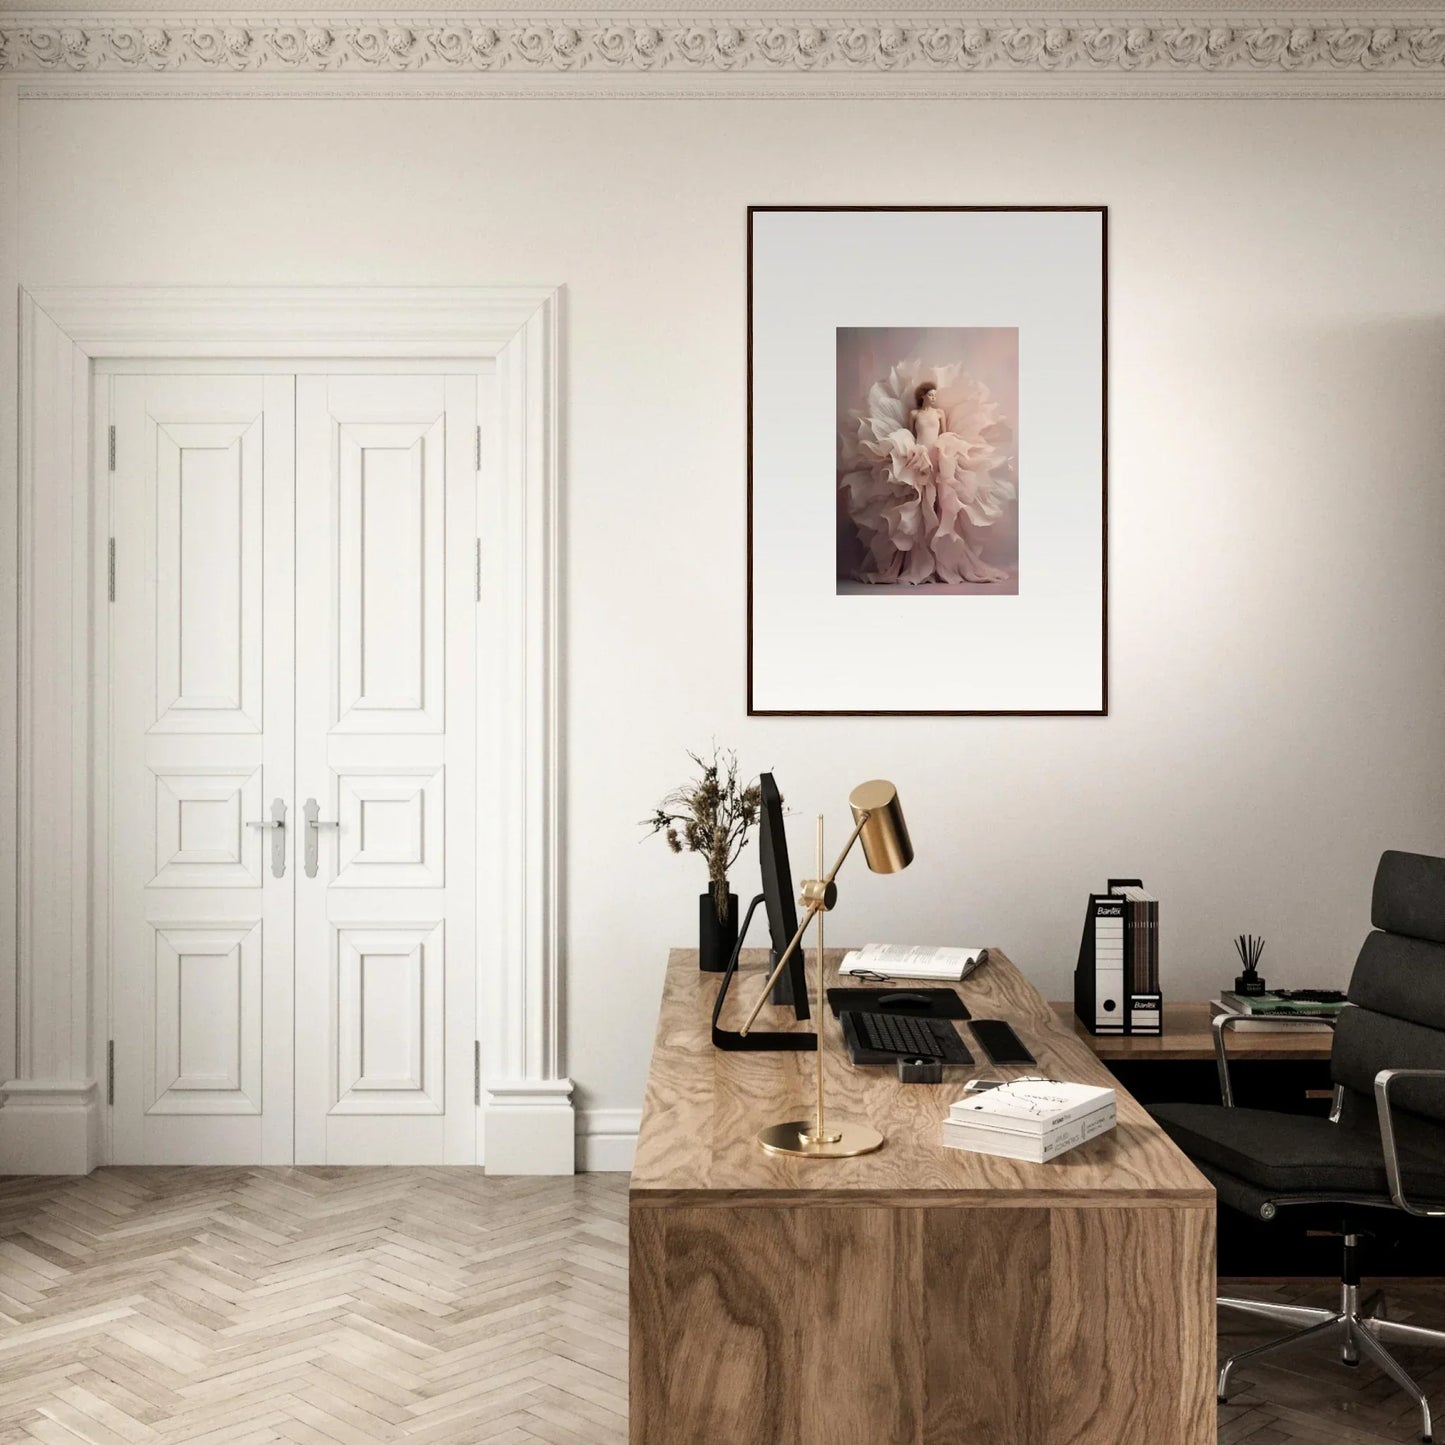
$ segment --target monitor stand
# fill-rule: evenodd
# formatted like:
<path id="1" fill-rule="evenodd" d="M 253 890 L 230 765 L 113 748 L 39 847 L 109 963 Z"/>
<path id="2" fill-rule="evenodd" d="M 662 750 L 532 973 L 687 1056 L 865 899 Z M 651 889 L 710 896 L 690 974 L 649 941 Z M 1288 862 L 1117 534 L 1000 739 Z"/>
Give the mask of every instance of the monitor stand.
<path id="1" fill-rule="evenodd" d="M 716 1048 L 727 1051 L 817 1051 L 816 1033 L 780 1033 L 753 1029 L 746 1035 L 722 1028 L 719 1021 L 754 912 L 764 900 L 765 895 L 759 894 L 751 901 L 739 932 L 738 939 L 720 983 L 712 1014 L 712 1040 Z M 789 1004 L 792 997 L 794 981 L 799 985 L 803 1002 L 801 1010 L 794 1010 L 799 1019 L 809 1016 L 805 979 L 802 968 L 802 951 L 800 947 L 779 983 L 789 983 Z M 772 954 L 770 969 L 776 967 L 776 954 Z M 774 1002 L 778 1001 L 776 988 L 770 998 Z"/>

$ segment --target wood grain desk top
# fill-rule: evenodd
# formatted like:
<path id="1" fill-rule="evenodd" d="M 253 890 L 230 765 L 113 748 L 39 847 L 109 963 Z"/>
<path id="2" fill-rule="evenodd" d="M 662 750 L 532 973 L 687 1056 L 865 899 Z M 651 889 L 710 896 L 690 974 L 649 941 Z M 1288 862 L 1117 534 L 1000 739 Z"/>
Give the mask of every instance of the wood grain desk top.
<path id="1" fill-rule="evenodd" d="M 1213 1061 L 1215 1056 L 1210 1003 L 1203 1001 L 1166 1002 L 1163 1007 L 1163 1034 L 1158 1037 L 1092 1036 L 1076 1018 L 1072 1002 L 1057 1001 L 1052 1006 L 1066 1026 L 1103 1061 Z M 1272 1033 L 1239 1028 L 1231 1030 L 1227 1042 L 1230 1059 L 1245 1061 L 1325 1061 L 1329 1060 L 1333 1033 L 1327 1029 L 1314 1030 L 1297 1027 Z"/>
<path id="2" fill-rule="evenodd" d="M 827 1009 L 824 1052 L 828 1108 L 837 1115 L 871 1123 L 886 1137 L 882 1150 L 859 1158 L 827 1162 L 767 1155 L 755 1142 L 755 1133 L 767 1124 L 811 1115 L 815 1086 L 814 1053 L 724 1052 L 711 1045 L 711 1009 L 722 975 L 699 973 L 695 950 L 673 950 L 669 958 L 631 1185 L 632 1205 L 693 1203 L 927 1204 L 943 1202 L 1007 1207 L 1130 1204 L 1213 1204 L 1213 1188 L 1006 957 L 992 948 L 989 963 L 957 989 L 974 1017 L 1007 1019 L 1040 1062 L 1037 1068 L 996 1070 L 986 1064 L 965 1025 L 962 1034 L 980 1063 L 939 1085 L 907 1085 L 883 1068 L 854 1068 L 835 1019 Z M 969 1078 L 1026 1073 L 1117 1088 L 1117 1128 L 1044 1165 L 943 1148 L 940 1124 Z M 734 1030 L 742 1024 L 764 981 L 765 950 L 746 950 L 721 1022 Z M 759 1028 L 812 1031 L 812 1022 L 798 1025 L 789 1011 L 767 1007 L 759 1017 Z M 828 950 L 827 985 L 833 986 L 843 950 Z"/>

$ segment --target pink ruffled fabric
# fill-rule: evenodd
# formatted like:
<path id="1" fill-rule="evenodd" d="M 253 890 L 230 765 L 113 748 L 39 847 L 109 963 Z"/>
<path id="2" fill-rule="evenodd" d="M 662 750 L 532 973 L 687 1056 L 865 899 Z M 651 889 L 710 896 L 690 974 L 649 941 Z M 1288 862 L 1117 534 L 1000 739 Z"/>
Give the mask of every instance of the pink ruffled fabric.
<path id="1" fill-rule="evenodd" d="M 868 555 L 856 575 L 868 583 L 993 582 L 1008 580 L 1012 573 L 985 562 L 971 529 L 990 527 L 1018 495 L 1010 476 L 1013 461 L 1011 431 L 985 386 L 956 366 L 926 367 L 916 359 L 894 366 L 887 381 L 872 385 L 866 412 L 854 413 L 855 428 L 840 436 L 840 490 Z M 935 405 L 946 415 L 946 426 L 929 441 L 930 428 L 924 428 L 924 441 L 915 436 L 909 422 L 917 385 L 931 381 L 936 389 Z"/>

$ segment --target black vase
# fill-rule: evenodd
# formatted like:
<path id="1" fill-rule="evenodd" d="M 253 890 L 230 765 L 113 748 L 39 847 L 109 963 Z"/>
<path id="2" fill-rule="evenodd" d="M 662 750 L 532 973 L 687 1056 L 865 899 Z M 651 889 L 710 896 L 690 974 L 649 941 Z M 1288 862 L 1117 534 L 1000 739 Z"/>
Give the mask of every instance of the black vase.
<path id="1" fill-rule="evenodd" d="M 724 972 L 738 939 L 739 917 L 739 900 L 735 893 L 728 891 L 725 919 L 719 918 L 713 890 L 710 886 L 699 898 L 699 966 L 701 971 Z"/>

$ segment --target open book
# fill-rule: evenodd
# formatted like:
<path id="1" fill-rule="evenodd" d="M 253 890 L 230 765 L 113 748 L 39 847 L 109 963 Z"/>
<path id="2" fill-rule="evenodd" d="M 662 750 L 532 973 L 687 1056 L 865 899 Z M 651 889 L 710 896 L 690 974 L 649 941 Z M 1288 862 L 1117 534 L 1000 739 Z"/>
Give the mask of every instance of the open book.
<path id="1" fill-rule="evenodd" d="M 975 948 L 869 944 L 861 949 L 847 952 L 840 967 L 840 975 L 876 974 L 886 978 L 908 978 L 960 982 L 986 959 L 986 949 Z"/>

